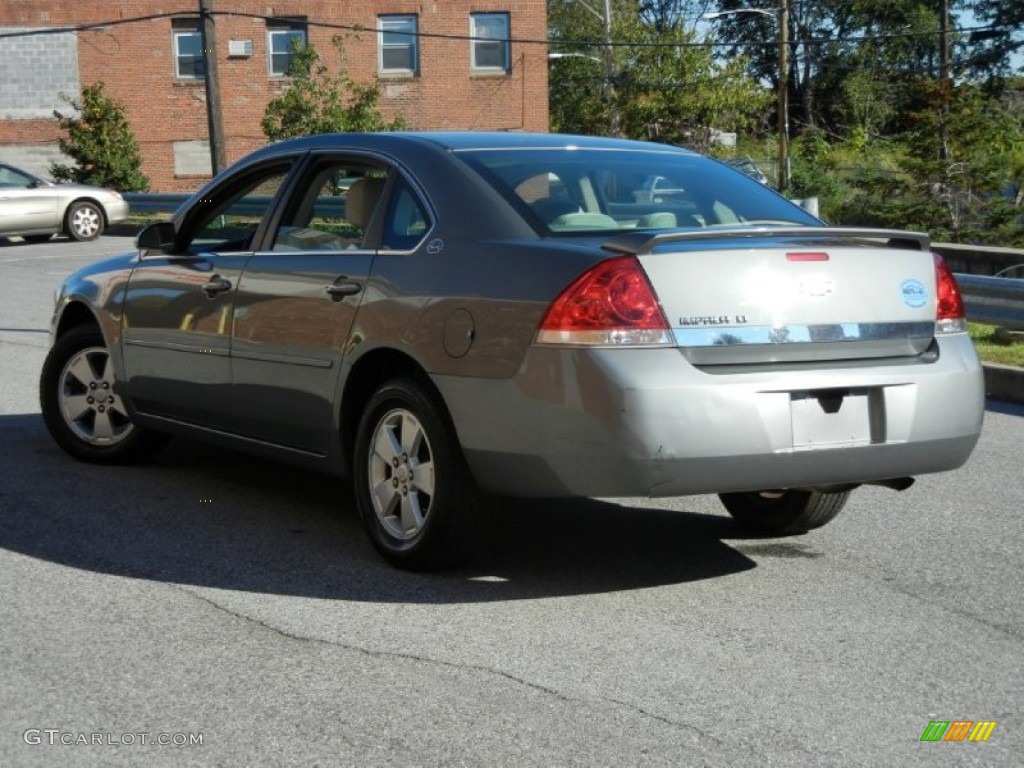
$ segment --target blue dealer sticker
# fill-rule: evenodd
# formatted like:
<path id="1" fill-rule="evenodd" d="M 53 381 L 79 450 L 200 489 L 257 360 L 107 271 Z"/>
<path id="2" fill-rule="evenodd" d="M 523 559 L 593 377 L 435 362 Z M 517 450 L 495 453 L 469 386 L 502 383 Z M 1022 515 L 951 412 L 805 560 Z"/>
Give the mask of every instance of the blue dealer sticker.
<path id="1" fill-rule="evenodd" d="M 903 281 L 900 287 L 904 303 L 909 307 L 914 308 L 919 308 L 924 306 L 928 300 L 928 294 L 924 284 L 915 279 L 908 279 Z"/>

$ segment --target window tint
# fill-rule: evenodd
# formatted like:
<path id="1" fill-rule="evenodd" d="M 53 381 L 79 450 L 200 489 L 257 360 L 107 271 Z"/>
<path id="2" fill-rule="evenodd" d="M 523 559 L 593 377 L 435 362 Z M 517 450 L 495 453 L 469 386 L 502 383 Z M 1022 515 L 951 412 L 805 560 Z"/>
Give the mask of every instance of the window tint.
<path id="1" fill-rule="evenodd" d="M 233 178 L 225 185 L 211 192 L 209 198 L 194 204 L 181 231 L 179 252 L 197 254 L 205 252 L 223 253 L 251 250 L 256 231 L 269 212 L 290 170 L 290 162 L 266 167 L 240 178 Z"/>
<path id="2" fill-rule="evenodd" d="M 696 155 L 659 149 L 653 144 L 651 150 L 565 149 L 513 150 L 462 150 L 456 154 L 472 166 L 542 231 L 574 233 L 590 231 L 624 231 L 636 229 L 668 229 L 722 226 L 765 221 L 813 225 L 821 222 L 748 176 L 715 161 Z"/>
<path id="3" fill-rule="evenodd" d="M 367 247 L 365 238 L 386 182 L 386 169 L 358 160 L 326 160 L 314 166 L 296 187 L 297 192 L 286 207 L 273 238 L 272 249 L 276 251 L 336 251 Z"/>
<path id="4" fill-rule="evenodd" d="M 379 21 L 379 70 L 383 73 L 417 73 L 418 67 L 417 16 L 380 16 Z"/>
<path id="5" fill-rule="evenodd" d="M 471 66 L 473 70 L 508 71 L 510 67 L 509 15 L 505 13 L 494 13 L 490 14 L 479 13 L 470 15 L 470 34 L 473 39 L 471 45 Z"/>

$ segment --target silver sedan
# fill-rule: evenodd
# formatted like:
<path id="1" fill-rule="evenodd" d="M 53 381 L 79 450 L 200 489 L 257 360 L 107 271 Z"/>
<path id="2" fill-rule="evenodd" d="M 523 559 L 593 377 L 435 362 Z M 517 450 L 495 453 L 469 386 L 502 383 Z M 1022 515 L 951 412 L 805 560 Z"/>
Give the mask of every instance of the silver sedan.
<path id="1" fill-rule="evenodd" d="M 72 455 L 91 462 L 117 462 L 143 459 L 172 434 L 188 435 L 349 477 L 371 541 L 391 563 L 410 568 L 437 566 L 470 552 L 482 505 L 492 497 L 667 496 L 716 493 L 740 523 L 771 535 L 805 532 L 833 520 L 858 484 L 904 489 L 920 474 L 954 469 L 966 462 L 980 434 L 984 402 L 983 380 L 954 278 L 922 233 L 830 227 L 742 172 L 680 148 L 608 139 L 503 133 L 401 133 L 319 136 L 273 144 L 241 161 L 196 193 L 172 219 L 141 231 L 136 250 L 74 273 L 61 286 L 52 319 L 53 344 L 41 376 L 42 411 L 53 438 Z M 643 193 L 654 176 L 677 193 L 660 200 Z"/>
<path id="2" fill-rule="evenodd" d="M 80 241 L 94 240 L 110 225 L 128 219 L 129 207 L 122 195 L 115 190 L 80 184 L 57 184 L 4 163 L 0 163 L 0 237 L 20 236 L 27 242 L 46 241 L 56 234 L 62 234 Z"/>

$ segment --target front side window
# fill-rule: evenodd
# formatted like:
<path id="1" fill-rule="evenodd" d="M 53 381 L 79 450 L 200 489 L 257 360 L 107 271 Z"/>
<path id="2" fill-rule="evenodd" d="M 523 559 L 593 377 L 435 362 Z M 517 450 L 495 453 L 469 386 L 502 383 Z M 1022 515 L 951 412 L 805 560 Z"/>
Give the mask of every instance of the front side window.
<path id="1" fill-rule="evenodd" d="M 509 72 L 510 66 L 509 14 L 505 13 L 481 13 L 470 15 L 471 55 L 471 66 L 474 71 Z"/>
<path id="2" fill-rule="evenodd" d="M 283 77 L 288 75 L 294 55 L 296 50 L 306 46 L 306 30 L 304 24 L 289 22 L 288 24 L 276 23 L 268 26 L 268 52 L 269 60 L 268 65 L 270 75 L 274 77 Z"/>
<path id="3" fill-rule="evenodd" d="M 291 167 L 292 160 L 280 161 L 229 180 L 197 202 L 187 214 L 178 237 L 175 252 L 192 254 L 237 252 L 251 250 L 256 233 L 272 208 Z"/>
<path id="4" fill-rule="evenodd" d="M 176 78 L 188 80 L 195 79 L 202 79 L 205 74 L 205 60 L 202 48 L 202 36 L 198 20 L 190 20 L 184 21 L 174 20 L 173 25 L 173 41 Z"/>
<path id="5" fill-rule="evenodd" d="M 418 70 L 417 16 L 379 16 L 379 72 L 386 73 L 415 74 Z"/>

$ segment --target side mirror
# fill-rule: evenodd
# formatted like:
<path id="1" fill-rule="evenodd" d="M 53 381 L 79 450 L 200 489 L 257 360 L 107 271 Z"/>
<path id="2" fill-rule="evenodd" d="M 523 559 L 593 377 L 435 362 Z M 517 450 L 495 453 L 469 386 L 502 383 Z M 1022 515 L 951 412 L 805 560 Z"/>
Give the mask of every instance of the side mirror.
<path id="1" fill-rule="evenodd" d="M 136 245 L 139 250 L 152 251 L 158 251 L 164 253 L 171 253 L 173 249 L 175 236 L 175 230 L 173 222 L 159 222 L 147 226 L 140 231 L 136 239 Z"/>

